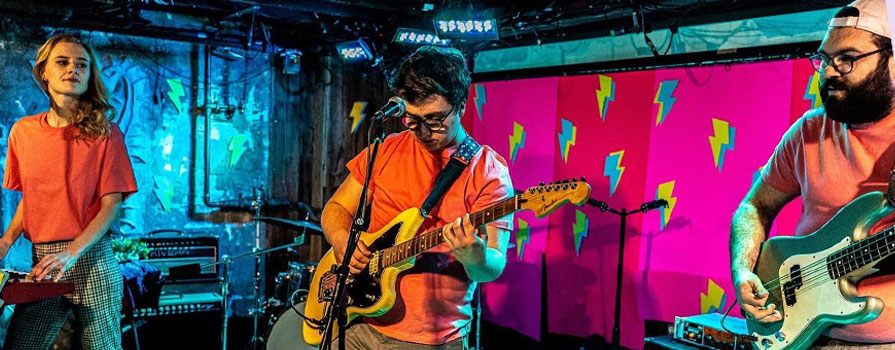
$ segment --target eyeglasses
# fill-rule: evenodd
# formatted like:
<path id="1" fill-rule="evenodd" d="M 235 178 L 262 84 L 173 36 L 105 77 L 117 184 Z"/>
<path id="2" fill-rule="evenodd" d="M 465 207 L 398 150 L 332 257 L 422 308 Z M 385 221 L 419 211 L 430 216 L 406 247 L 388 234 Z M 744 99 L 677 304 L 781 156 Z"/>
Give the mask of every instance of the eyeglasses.
<path id="1" fill-rule="evenodd" d="M 423 125 L 430 132 L 440 132 L 446 130 L 446 127 L 444 123 L 446 119 L 454 113 L 454 109 L 453 108 L 441 117 L 431 118 L 423 118 L 409 114 L 405 114 L 401 119 L 404 126 L 410 130 L 415 131 L 419 128 L 419 125 Z"/>
<path id="2" fill-rule="evenodd" d="M 884 48 L 875 51 L 855 56 L 845 55 L 844 54 L 835 56 L 831 58 L 827 55 L 823 53 L 818 53 L 810 57 L 809 60 L 816 71 L 821 73 L 832 63 L 833 68 L 839 73 L 844 75 L 850 73 L 854 68 L 854 62 L 866 57 L 889 50 L 893 48 Z"/>

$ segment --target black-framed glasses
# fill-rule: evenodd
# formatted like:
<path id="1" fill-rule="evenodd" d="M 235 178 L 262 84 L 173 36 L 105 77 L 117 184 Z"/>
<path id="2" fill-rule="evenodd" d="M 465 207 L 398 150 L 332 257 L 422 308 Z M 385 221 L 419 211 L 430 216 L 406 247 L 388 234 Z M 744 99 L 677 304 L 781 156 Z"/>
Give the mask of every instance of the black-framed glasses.
<path id="1" fill-rule="evenodd" d="M 415 131 L 422 125 L 430 132 L 440 132 L 446 130 L 445 121 L 449 117 L 454 113 L 454 107 L 442 116 L 434 118 L 424 118 L 405 113 L 401 119 L 404 126 L 410 130 Z"/>
<path id="2" fill-rule="evenodd" d="M 821 73 L 832 63 L 833 68 L 839 73 L 844 75 L 850 73 L 854 68 L 854 63 L 862 58 L 893 49 L 891 48 L 885 48 L 855 56 L 845 55 L 846 54 L 837 55 L 832 58 L 822 52 L 814 55 L 809 58 L 812 65 L 817 72 Z"/>

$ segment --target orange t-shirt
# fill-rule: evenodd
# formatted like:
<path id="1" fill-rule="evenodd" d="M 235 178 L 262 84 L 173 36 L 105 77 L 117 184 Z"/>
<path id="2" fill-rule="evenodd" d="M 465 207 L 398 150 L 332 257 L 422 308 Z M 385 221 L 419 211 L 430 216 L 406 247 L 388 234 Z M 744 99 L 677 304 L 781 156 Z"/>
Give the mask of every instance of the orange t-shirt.
<path id="1" fill-rule="evenodd" d="M 390 337 L 409 342 L 434 345 L 446 343 L 466 334 L 472 313 L 470 305 L 475 285 L 468 277 L 461 263 L 451 254 L 445 243 L 417 257 L 415 267 L 401 274 L 397 282 L 398 296 L 394 307 L 383 316 L 365 319 L 373 328 Z M 369 232 L 377 231 L 406 209 L 419 207 L 431 191 L 438 174 L 447 164 L 457 146 L 433 154 L 419 144 L 409 131 L 388 136 L 381 145 L 374 169 L 371 188 L 372 204 Z M 474 157 L 423 224 L 418 233 L 442 226 L 469 212 L 476 212 L 511 196 L 513 189 L 505 160 L 488 146 L 484 146 Z M 352 175 L 360 184 L 365 180 L 367 155 L 365 150 L 346 164 Z M 498 228 L 511 229 L 511 217 L 506 217 L 490 224 Z"/>
<path id="2" fill-rule="evenodd" d="M 895 163 L 895 113 L 877 122 L 848 127 L 827 117 L 821 108 L 809 112 L 795 123 L 785 135 L 762 173 L 762 180 L 775 189 L 790 194 L 801 195 L 803 209 L 795 235 L 802 236 L 815 232 L 837 213 L 841 208 L 859 196 L 872 191 L 886 192 L 888 181 L 888 172 Z M 895 341 L 895 276 L 886 275 L 866 278 L 858 284 L 858 294 L 877 296 L 884 300 L 886 306 L 878 319 L 864 324 L 835 327 L 830 329 L 830 335 L 835 338 L 849 341 L 878 343 Z M 890 215 L 879 222 L 873 232 L 893 224 L 893 216 Z"/>
<path id="3" fill-rule="evenodd" d="M 102 196 L 112 193 L 122 193 L 124 199 L 137 190 L 136 183 L 121 131 L 112 123 L 110 136 L 93 139 L 77 139 L 78 130 L 74 125 L 55 129 L 46 123 L 47 111 L 40 114 L 22 118 L 14 124 L 10 131 L 3 188 L 23 192 L 22 202 L 25 237 L 35 243 L 71 240 L 78 236 L 99 211 Z"/>

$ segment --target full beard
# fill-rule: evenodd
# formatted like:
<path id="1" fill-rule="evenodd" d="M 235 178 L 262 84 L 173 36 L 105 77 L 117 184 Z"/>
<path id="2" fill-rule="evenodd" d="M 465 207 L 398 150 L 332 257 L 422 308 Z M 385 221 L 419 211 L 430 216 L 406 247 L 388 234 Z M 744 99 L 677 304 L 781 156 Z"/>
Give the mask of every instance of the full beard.
<path id="1" fill-rule="evenodd" d="M 884 65 L 878 69 L 861 83 L 850 85 L 838 79 L 824 81 L 820 87 L 821 97 L 827 115 L 832 119 L 849 125 L 873 122 L 880 120 L 891 113 L 895 104 L 895 88 L 889 78 L 889 68 Z M 830 89 L 838 89 L 845 92 L 842 97 L 829 96 Z"/>

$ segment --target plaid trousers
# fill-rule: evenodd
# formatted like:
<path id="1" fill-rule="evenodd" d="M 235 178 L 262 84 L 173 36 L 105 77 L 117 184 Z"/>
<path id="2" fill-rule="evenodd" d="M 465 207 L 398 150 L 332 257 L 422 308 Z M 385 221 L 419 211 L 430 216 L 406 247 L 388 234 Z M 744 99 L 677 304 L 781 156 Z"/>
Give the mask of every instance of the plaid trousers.
<path id="1" fill-rule="evenodd" d="M 76 329 L 81 332 L 81 347 L 86 350 L 121 350 L 121 331 L 120 324 L 123 289 L 123 281 L 121 271 L 113 253 L 110 238 L 105 236 L 80 257 L 72 267 L 62 276 L 61 281 L 75 283 L 75 292 L 69 295 L 16 305 L 5 343 L 7 350 L 24 350 L 49 349 L 70 313 L 74 312 Z M 37 264 L 45 255 L 62 252 L 71 241 L 65 241 L 33 245 L 33 264 Z"/>

